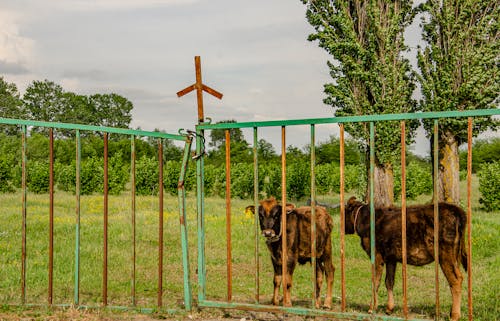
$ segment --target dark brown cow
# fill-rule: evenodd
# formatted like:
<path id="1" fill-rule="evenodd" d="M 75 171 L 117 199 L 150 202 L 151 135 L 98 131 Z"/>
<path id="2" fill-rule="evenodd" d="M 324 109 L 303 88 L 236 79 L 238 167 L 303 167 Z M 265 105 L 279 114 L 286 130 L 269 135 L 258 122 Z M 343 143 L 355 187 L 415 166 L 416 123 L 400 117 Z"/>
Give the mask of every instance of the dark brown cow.
<path id="1" fill-rule="evenodd" d="M 291 292 L 293 272 L 297 263 L 304 264 L 311 261 L 311 207 L 307 206 L 296 208 L 292 204 L 287 204 L 287 220 L 286 224 L 287 250 L 287 275 L 284 281 L 283 298 L 284 306 L 291 306 Z M 282 238 L 283 232 L 281 227 L 282 207 L 274 197 L 260 202 L 258 213 L 262 234 L 266 239 L 266 243 L 271 255 L 274 271 L 274 292 L 272 302 L 275 306 L 279 304 L 279 289 L 282 282 Z M 316 266 L 317 270 L 316 287 L 316 308 L 320 308 L 320 291 L 324 273 L 326 277 L 327 291 L 324 307 L 331 308 L 334 273 L 334 267 L 332 261 L 332 254 L 331 233 L 333 225 L 333 220 L 325 208 L 317 206 L 315 210 L 316 216 Z M 248 206 L 248 210 L 255 212 L 254 206 Z"/>
<path id="2" fill-rule="evenodd" d="M 467 255 L 465 251 L 464 232 L 466 221 L 466 214 L 460 207 L 447 203 L 439 203 L 439 244 L 440 266 L 449 284 L 453 300 L 451 311 L 451 320 L 455 321 L 460 318 L 460 311 L 461 293 L 463 277 L 460 270 L 460 262 L 466 270 L 467 262 Z M 388 292 L 387 313 L 393 312 L 394 304 L 393 289 L 396 266 L 398 262 L 402 262 L 402 236 L 401 227 L 402 217 L 400 208 L 384 208 L 375 210 L 376 255 L 375 260 L 375 288 L 378 293 L 384 263 L 386 266 L 386 277 L 385 282 Z M 407 263 L 411 265 L 420 266 L 428 264 L 434 261 L 434 204 L 407 207 Z M 358 201 L 353 197 L 348 200 L 345 210 L 345 234 L 358 234 L 361 240 L 361 246 L 370 257 L 370 211 L 369 206 Z M 375 296 L 374 306 L 370 306 L 371 310 L 377 308 L 377 297 Z"/>

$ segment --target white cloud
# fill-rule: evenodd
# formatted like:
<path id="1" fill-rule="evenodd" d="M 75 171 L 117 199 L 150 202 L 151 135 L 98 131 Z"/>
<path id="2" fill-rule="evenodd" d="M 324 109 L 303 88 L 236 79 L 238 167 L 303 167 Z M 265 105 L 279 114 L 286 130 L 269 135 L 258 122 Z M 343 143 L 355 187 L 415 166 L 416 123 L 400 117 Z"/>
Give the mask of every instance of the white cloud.
<path id="1" fill-rule="evenodd" d="M 2 10 L 0 13 L 0 73 L 5 74 L 15 74 L 25 73 L 30 69 L 33 59 L 34 40 L 21 36 L 19 32 L 19 28 L 21 17 L 20 15 L 8 10 Z"/>

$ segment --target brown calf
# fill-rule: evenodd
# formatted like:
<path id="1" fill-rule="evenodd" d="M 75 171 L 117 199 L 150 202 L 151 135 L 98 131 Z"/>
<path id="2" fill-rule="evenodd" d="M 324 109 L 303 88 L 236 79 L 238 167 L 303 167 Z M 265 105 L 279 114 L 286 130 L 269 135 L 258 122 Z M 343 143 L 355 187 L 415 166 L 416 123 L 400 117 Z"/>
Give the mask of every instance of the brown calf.
<path id="1" fill-rule="evenodd" d="M 284 280 L 283 297 L 284 306 L 291 306 L 291 292 L 293 272 L 297 263 L 304 264 L 311 261 L 311 207 L 307 206 L 296 208 L 292 205 L 287 204 L 286 236 L 287 240 L 287 275 Z M 266 239 L 266 243 L 271 255 L 274 271 L 274 290 L 272 302 L 275 306 L 279 304 L 278 294 L 282 279 L 282 239 L 283 232 L 281 225 L 282 207 L 274 197 L 260 202 L 258 213 L 262 234 Z M 327 292 L 323 307 L 331 308 L 334 273 L 334 267 L 332 261 L 332 254 L 331 233 L 333 225 L 333 220 L 325 208 L 317 206 L 315 210 L 316 216 L 316 267 L 317 271 L 316 284 L 316 308 L 320 307 L 320 291 L 324 273 L 327 281 Z M 254 205 L 246 208 L 255 213 Z"/>
<path id="2" fill-rule="evenodd" d="M 457 321 L 460 317 L 460 309 L 461 293 L 463 277 L 459 268 L 461 264 L 466 270 L 467 262 L 467 255 L 465 251 L 464 232 L 466 221 L 466 214 L 460 207 L 447 203 L 439 203 L 439 262 L 442 270 L 450 286 L 452 296 L 451 321 Z M 376 249 L 375 266 L 375 291 L 378 292 L 384 263 L 386 266 L 386 277 L 385 282 L 388 293 L 388 301 L 386 310 L 389 314 L 394 308 L 393 286 L 397 262 L 402 262 L 402 255 L 401 208 L 381 208 L 375 210 L 375 245 Z M 411 265 L 420 266 L 428 264 L 434 261 L 434 204 L 407 207 L 407 263 Z M 370 256 L 370 211 L 369 206 L 358 201 L 353 197 L 348 200 L 345 210 L 345 234 L 358 234 L 361 240 L 361 245 L 365 252 Z M 375 295 L 374 306 L 370 306 L 371 310 L 377 308 L 377 296 Z"/>

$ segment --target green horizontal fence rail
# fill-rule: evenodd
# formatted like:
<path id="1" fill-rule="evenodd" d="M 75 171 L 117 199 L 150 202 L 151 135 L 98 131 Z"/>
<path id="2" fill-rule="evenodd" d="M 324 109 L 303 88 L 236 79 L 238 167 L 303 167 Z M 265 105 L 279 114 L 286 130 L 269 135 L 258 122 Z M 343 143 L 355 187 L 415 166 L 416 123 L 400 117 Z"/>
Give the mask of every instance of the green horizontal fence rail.
<path id="1" fill-rule="evenodd" d="M 4 118 L 0 118 L 0 125 L 10 125 L 20 127 L 21 138 L 22 166 L 21 188 L 22 192 L 22 222 L 21 227 L 22 243 L 20 287 L 21 306 L 50 306 L 94 308 L 105 308 L 121 310 L 133 309 L 144 312 L 161 311 L 176 312 L 181 310 L 175 309 L 165 309 L 163 303 L 163 277 L 164 273 L 163 258 L 163 180 L 162 140 L 169 140 L 184 142 L 184 147 L 178 183 L 179 235 L 181 243 L 183 275 L 183 285 L 184 293 L 182 310 L 190 311 L 192 307 L 192 299 L 189 273 L 188 236 L 187 229 L 185 179 L 191 152 L 192 134 L 184 134 L 182 129 L 176 134 L 120 128 L 97 126 Z M 130 209 L 132 234 L 130 291 L 129 304 L 124 306 L 120 305 L 113 306 L 108 304 L 108 213 L 108 134 L 116 134 L 130 136 L 131 169 L 131 205 Z M 103 240 L 102 301 L 94 305 L 83 305 L 80 299 L 80 281 L 84 276 L 80 267 L 81 263 L 81 190 L 81 152 L 82 148 L 81 135 L 82 131 L 96 132 L 103 133 L 104 151 L 104 212 L 103 227 L 104 231 Z M 141 306 L 137 292 L 136 259 L 136 192 L 135 188 L 136 166 L 136 159 L 135 140 L 140 137 L 150 137 L 158 139 L 159 192 L 158 267 L 157 305 L 153 308 Z M 49 196 L 49 214 L 48 290 L 47 303 L 33 302 L 28 302 L 27 293 L 30 285 L 26 281 L 27 267 L 27 260 L 30 254 L 27 245 L 28 230 L 27 225 L 27 219 L 29 215 L 29 202 L 27 190 L 27 170 L 28 166 L 27 151 L 28 129 L 39 127 L 47 128 L 49 137 L 49 175 L 50 179 Z M 66 138 L 75 140 L 76 181 L 75 192 L 75 217 L 74 272 L 73 301 L 54 304 L 53 300 L 54 246 L 54 186 L 53 182 L 54 172 L 53 166 L 54 156 L 54 129 L 74 131 L 74 138 Z M 0 302 L 7 305 L 12 302 Z M 174 302 L 177 307 L 179 302 Z"/>
<path id="2" fill-rule="evenodd" d="M 314 152 L 315 126 L 323 124 L 338 124 L 340 128 L 341 191 L 340 200 L 344 203 L 344 154 L 344 124 L 349 123 L 362 122 L 369 123 L 370 143 L 370 195 L 371 251 L 370 260 L 372 268 L 372 301 L 375 293 L 373 276 L 375 257 L 375 229 L 374 188 L 373 184 L 374 180 L 375 123 L 386 121 L 401 121 L 402 144 L 404 144 L 405 121 L 412 120 L 434 120 L 434 129 L 436 134 L 439 119 L 452 118 L 468 118 L 468 159 L 471 163 L 472 129 L 472 118 L 477 117 L 500 116 L 500 109 L 476 110 L 371 115 L 357 116 L 251 122 L 224 123 L 212 124 L 210 119 L 206 122 L 202 122 L 196 126 L 196 148 L 198 156 L 204 153 L 204 130 L 224 129 L 226 133 L 226 144 L 229 145 L 229 129 L 253 128 L 254 186 L 253 204 L 258 208 L 258 162 L 257 151 L 258 137 L 257 132 L 260 127 L 282 127 L 282 167 L 286 162 L 285 127 L 306 125 L 311 127 L 311 177 L 314 177 L 314 167 L 315 157 Z M 207 299 L 207 264 L 205 250 L 206 231 L 205 226 L 204 158 L 199 156 L 196 160 L 197 166 L 197 179 L 198 273 L 198 306 L 202 308 L 216 308 L 271 312 L 313 316 L 321 316 L 344 319 L 361 320 L 409 320 L 406 298 L 406 249 L 403 250 L 403 309 L 404 317 L 375 314 L 346 312 L 344 252 L 344 231 L 340 231 L 341 253 L 341 270 L 342 294 L 341 311 L 330 311 L 301 307 L 290 307 L 266 305 L 259 302 L 259 243 L 257 239 L 259 235 L 258 218 L 254 219 L 255 249 L 255 303 L 233 301 L 231 294 L 231 262 L 227 262 L 227 288 L 228 293 L 226 301 L 214 300 Z M 471 230 L 471 217 L 472 211 L 470 199 L 471 191 L 471 167 L 469 163 L 468 168 L 468 231 Z M 468 270 L 468 307 L 469 320 L 472 320 L 472 306 L 471 283 L 472 275 L 470 266 Z M 230 219 L 226 219 L 227 231 L 226 239 L 228 254 L 228 260 L 231 260 L 231 236 Z M 402 204 L 406 204 L 405 179 L 405 159 L 402 155 Z M 439 287 L 436 283 L 436 319 L 439 319 Z M 315 184 L 311 178 L 311 203 L 315 204 Z M 345 224 L 343 220 L 344 204 L 340 204 L 341 218 L 340 226 L 342 230 Z M 282 168 L 282 185 L 286 185 L 286 171 Z M 226 192 L 226 206 L 230 208 L 230 193 Z M 286 200 L 286 188 L 282 186 L 282 202 Z M 471 236 L 468 235 L 468 250 L 471 254 Z M 403 209 L 403 222 L 406 222 L 406 209 Z M 434 165 L 434 172 L 437 173 L 437 156 Z M 438 144 L 434 143 L 434 153 L 437 153 Z M 402 230 L 402 235 L 406 236 L 406 225 Z M 230 177 L 226 177 L 226 184 L 230 184 Z M 439 270 L 436 262 L 436 278 Z M 226 145 L 226 154 L 231 153 Z M 226 162 L 230 162 L 230 158 L 226 155 Z M 311 221 L 315 219 L 313 210 Z M 313 236 L 315 231 L 313 226 L 311 233 Z M 312 296 L 312 306 L 314 306 L 314 296 Z M 402 145 L 402 154 L 406 150 Z M 437 215 L 437 206 L 435 206 L 435 215 Z M 230 164 L 226 164 L 226 168 L 230 168 Z M 231 190 L 226 186 L 226 191 Z"/>

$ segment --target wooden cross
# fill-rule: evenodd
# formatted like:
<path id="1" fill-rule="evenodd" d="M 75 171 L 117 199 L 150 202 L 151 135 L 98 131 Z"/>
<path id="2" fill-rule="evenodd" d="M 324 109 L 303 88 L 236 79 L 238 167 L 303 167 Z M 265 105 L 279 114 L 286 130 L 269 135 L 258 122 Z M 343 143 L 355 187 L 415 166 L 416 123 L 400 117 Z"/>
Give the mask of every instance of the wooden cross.
<path id="1" fill-rule="evenodd" d="M 219 99 L 222 99 L 223 94 L 207 86 L 202 83 L 201 70 L 201 63 L 200 56 L 195 56 L 196 83 L 178 92 L 176 96 L 181 97 L 192 91 L 196 89 L 197 94 L 198 112 L 198 122 L 200 123 L 204 121 L 203 97 L 202 90 L 214 96 Z"/>

